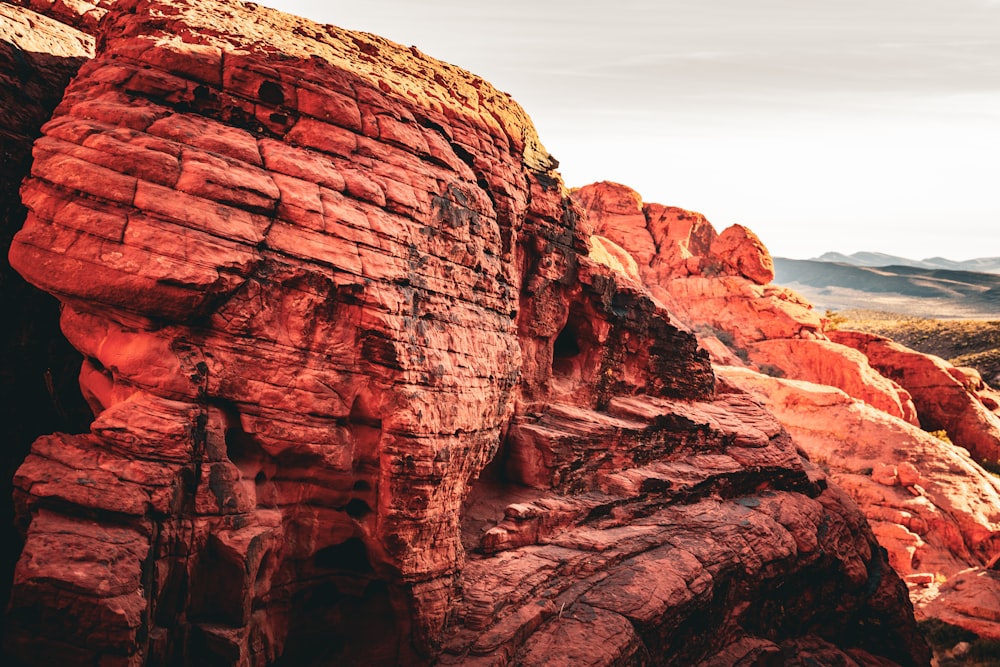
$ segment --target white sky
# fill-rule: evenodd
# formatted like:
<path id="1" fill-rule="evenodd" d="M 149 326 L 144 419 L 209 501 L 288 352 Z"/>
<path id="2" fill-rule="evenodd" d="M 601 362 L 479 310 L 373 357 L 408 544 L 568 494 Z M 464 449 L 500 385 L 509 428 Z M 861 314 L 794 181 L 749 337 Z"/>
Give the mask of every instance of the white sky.
<path id="1" fill-rule="evenodd" d="M 646 200 L 703 212 L 720 231 L 734 222 L 753 228 L 775 256 L 806 258 L 829 252 L 877 251 L 918 259 L 941 255 L 955 260 L 1000 255 L 1000 0 L 618 0 L 602 3 L 579 0 L 266 0 L 262 4 L 344 28 L 373 32 L 474 72 L 510 94 L 527 110 L 569 187 L 608 179 L 634 187 Z"/>

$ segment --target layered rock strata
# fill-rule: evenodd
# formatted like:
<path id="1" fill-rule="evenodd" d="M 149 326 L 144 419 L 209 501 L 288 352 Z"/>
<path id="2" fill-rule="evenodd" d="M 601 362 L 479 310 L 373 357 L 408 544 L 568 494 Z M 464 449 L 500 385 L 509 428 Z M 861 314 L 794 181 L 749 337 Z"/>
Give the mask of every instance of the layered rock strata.
<path id="1" fill-rule="evenodd" d="M 1000 580 L 995 568 L 1000 552 L 1000 482 L 978 464 L 998 461 L 997 394 L 971 369 L 956 368 L 938 358 L 921 354 L 879 336 L 828 329 L 822 317 L 817 328 L 795 328 L 816 317 L 807 302 L 784 297 L 776 310 L 773 295 L 788 292 L 770 285 L 770 258 L 757 240 L 735 227 L 718 234 L 700 215 L 673 209 L 665 232 L 660 227 L 659 205 L 643 203 L 637 193 L 617 184 L 599 183 L 575 191 L 597 233 L 591 255 L 627 279 L 643 281 L 684 316 L 712 357 L 724 385 L 750 392 L 774 413 L 801 448 L 859 503 L 894 566 L 906 579 L 920 618 L 938 618 L 991 638 L 999 638 Z M 686 298 L 693 293 L 716 295 L 706 304 Z M 722 246 L 722 237 L 744 241 Z"/>
<path id="2" fill-rule="evenodd" d="M 859 350 L 865 354 L 871 364 L 887 377 L 906 387 L 917 407 L 921 426 L 928 431 L 945 431 L 953 442 L 965 448 L 979 461 L 1000 462 L 1000 416 L 994 394 L 974 369 L 957 368 L 937 357 L 916 352 L 881 336 L 849 331 L 833 331 L 830 335 L 833 340 Z"/>
<path id="3" fill-rule="evenodd" d="M 830 386 L 765 376 L 749 370 L 729 367 L 718 370 L 725 381 L 752 393 L 777 417 L 812 461 L 828 470 L 833 481 L 853 497 L 863 509 L 881 545 L 886 548 L 893 568 L 909 583 L 919 618 L 935 618 L 970 629 L 985 638 L 1000 639 L 1000 621 L 995 610 L 1000 609 L 1000 578 L 991 567 L 1000 553 L 1000 479 L 981 469 L 965 449 L 949 445 L 933 435 L 856 400 Z"/>
<path id="4" fill-rule="evenodd" d="M 17 192 L 31 165 L 31 145 L 39 135 L 41 125 L 50 117 L 71 77 L 85 60 L 93 55 L 93 38 L 28 9 L 0 3 L 0 300 L 3 304 L 5 325 L 0 332 L 0 353 L 4 359 L 0 373 L 0 419 L 5 425 L 5 437 L 0 458 L 0 517 L 4 517 L 0 569 L 4 574 L 0 587 L 0 604 L 7 604 L 10 575 L 21 544 L 12 522 L 11 479 L 35 438 L 54 429 L 84 431 L 92 417 L 80 395 L 77 379 L 81 358 L 58 331 L 58 303 L 23 280 L 8 264 L 7 254 L 12 236 L 23 224 L 26 212 Z"/>
<path id="5" fill-rule="evenodd" d="M 608 246 L 617 246 L 634 261 L 637 275 L 653 296 L 683 321 L 698 326 L 703 337 L 724 336 L 724 342 L 742 349 L 753 342 L 775 338 L 821 338 L 822 319 L 807 302 L 790 290 L 773 285 L 773 262 L 766 248 L 753 232 L 740 225 L 733 225 L 719 233 L 702 214 L 655 203 L 644 203 L 639 194 L 626 186 L 609 182 L 600 182 L 574 190 L 572 198 L 582 206 L 597 238 L 597 258 L 609 256 Z"/>
<path id="6" fill-rule="evenodd" d="M 794 664 L 802 650 L 798 642 L 825 644 L 833 664 L 919 663 L 926 658 L 911 651 L 920 642 L 898 611 L 906 604 L 871 532 L 841 490 L 828 486 L 824 474 L 801 461 L 788 435 L 771 415 L 742 393 L 720 393 L 712 401 L 667 400 L 641 396 L 613 399 L 605 412 L 554 403 L 544 414 L 516 417 L 501 464 L 507 475 L 488 471 L 473 490 L 466 515 L 466 541 L 471 554 L 465 568 L 465 586 L 440 664 L 471 665 L 687 665 Z M 866 636 L 867 626 L 890 629 L 886 637 Z M 827 606 L 836 599 L 840 612 Z"/>
<path id="7" fill-rule="evenodd" d="M 863 664 L 928 664 L 905 591 L 855 506 L 800 457 L 781 426 L 742 392 L 718 392 L 707 354 L 647 288 L 588 258 L 592 229 L 570 199 L 523 110 L 475 76 L 374 36 L 353 33 L 238 2 L 126 0 L 112 5 L 99 30 L 97 57 L 82 67 L 35 147 L 31 175 L 21 191 L 29 214 L 9 253 L 13 266 L 62 302 L 62 330 L 85 358 L 79 381 L 96 416 L 88 434 L 40 437 L 15 478 L 18 523 L 26 535 L 6 619 L 6 648 L 24 663 L 177 664 L 732 664 L 822 653 Z M 714 239 L 720 249 L 742 232 Z"/>

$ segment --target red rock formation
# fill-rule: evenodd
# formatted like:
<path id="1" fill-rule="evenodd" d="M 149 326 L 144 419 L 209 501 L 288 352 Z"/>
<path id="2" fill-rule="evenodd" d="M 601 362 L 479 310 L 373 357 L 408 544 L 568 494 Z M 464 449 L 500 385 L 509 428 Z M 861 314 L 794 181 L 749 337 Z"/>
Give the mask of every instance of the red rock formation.
<path id="1" fill-rule="evenodd" d="M 683 321 L 698 325 L 705 334 L 720 333 L 740 349 L 753 342 L 773 338 L 820 338 L 821 319 L 808 303 L 789 290 L 769 284 L 773 277 L 773 263 L 767 250 L 753 232 L 736 224 L 719 234 L 702 215 L 677 208 L 643 203 L 639 194 L 623 185 L 602 182 L 574 190 L 573 197 L 583 208 L 596 234 L 619 246 L 636 260 L 639 276 L 653 295 Z M 605 255 L 607 243 L 601 242 Z"/>
<path id="2" fill-rule="evenodd" d="M 0 331 L 0 353 L 4 359 L 0 376 L 0 420 L 4 425 L 4 443 L 0 455 L 0 516 L 12 517 L 11 480 L 35 438 L 54 429 L 84 431 L 92 416 L 80 396 L 77 379 L 81 355 L 70 347 L 58 330 L 58 302 L 26 283 L 7 263 L 7 253 L 12 235 L 22 226 L 26 214 L 17 191 L 30 166 L 31 145 L 61 97 L 69 80 L 93 50 L 93 38 L 25 9 L 0 3 L 0 202 L 0 298 L 4 311 L 4 325 Z M 11 575 L 20 548 L 19 537 L 10 520 L 4 522 L 0 558 L 0 604 L 6 605 Z"/>
<path id="3" fill-rule="evenodd" d="M 914 427 L 946 431 L 954 442 L 970 450 L 979 461 L 998 461 L 997 396 L 977 375 L 874 336 L 799 326 L 815 315 L 794 295 L 768 300 L 764 295 L 784 292 L 766 284 L 773 277 L 766 251 L 757 239 L 736 226 L 720 235 L 699 215 L 642 202 L 636 193 L 620 185 L 600 183 L 575 191 L 599 237 L 590 254 L 610 268 L 628 273 L 628 256 L 633 256 L 641 281 L 696 332 L 716 364 L 732 367 L 721 371 L 726 381 L 756 394 L 790 431 L 797 444 L 824 465 L 862 507 L 895 568 L 906 575 L 919 616 L 940 618 L 988 637 L 1000 637 L 996 623 L 1000 581 L 988 566 L 1000 555 L 1000 528 L 995 478 L 976 465 L 965 451 Z"/>
<path id="4" fill-rule="evenodd" d="M 917 424 L 917 412 L 909 393 L 893 381 L 883 376 L 869 365 L 867 358 L 857 350 L 826 340 L 773 339 L 754 343 L 748 347 L 749 357 L 759 368 L 770 370 L 775 369 L 784 376 L 834 386 L 876 408 L 913 424 Z"/>
<path id="5" fill-rule="evenodd" d="M 964 449 L 956 448 L 918 428 L 860 402 L 831 387 L 764 376 L 745 369 L 728 368 L 719 370 L 725 380 L 750 392 L 772 411 L 814 462 L 827 466 L 833 479 L 860 504 L 895 569 L 909 581 L 919 617 L 935 617 L 970 629 L 981 636 L 1000 639 L 1000 625 L 995 612 L 1000 594 L 1000 576 L 988 567 L 1000 551 L 1000 479 L 979 468 Z M 974 578 L 976 585 L 960 585 Z"/>
<path id="6" fill-rule="evenodd" d="M 116 0 L 94 0 L 90 2 L 86 0 L 12 0 L 10 4 L 23 7 L 87 34 L 93 35 L 96 31 L 100 22 Z"/>
<path id="7" fill-rule="evenodd" d="M 842 645 L 849 628 L 874 622 L 895 627 L 899 590 L 887 583 L 869 555 L 876 542 L 859 518 L 843 508 L 850 503 L 814 469 L 799 467 L 799 457 L 777 421 L 742 394 L 723 394 L 711 402 L 670 401 L 639 397 L 612 400 L 606 413 L 553 404 L 543 416 L 516 418 L 507 456 L 508 480 L 525 483 L 538 491 L 518 489 L 516 503 L 496 503 L 503 486 L 487 476 L 473 492 L 467 518 L 501 516 L 499 524 L 481 534 L 474 523 L 466 534 L 472 554 L 465 568 L 466 590 L 441 664 L 598 665 L 623 664 L 728 664 L 735 653 L 791 658 L 798 653 L 794 638 L 818 634 Z M 842 600 L 850 608 L 876 588 L 862 616 L 848 615 L 826 628 L 816 600 Z M 903 647 L 866 639 L 866 649 L 906 662 Z"/>
<path id="8" fill-rule="evenodd" d="M 964 372 L 939 358 L 914 351 L 890 340 L 873 334 L 848 331 L 834 331 L 829 334 L 834 340 L 857 349 L 866 355 L 870 363 L 884 375 L 902 385 L 912 396 L 918 412 L 921 426 L 928 431 L 944 430 L 955 444 L 965 447 L 979 461 L 1000 461 L 1000 416 L 986 406 L 980 395 L 986 388 L 978 374 Z"/>
<path id="9" fill-rule="evenodd" d="M 83 67 L 35 147 L 35 160 L 22 194 L 30 213 L 9 254 L 15 268 L 63 302 L 62 329 L 86 358 L 79 380 L 97 415 L 88 434 L 40 437 L 15 478 L 18 523 L 26 534 L 6 621 L 7 647 L 28 664 L 427 664 L 715 664 L 737 655 L 772 660 L 801 652 L 845 656 L 865 664 L 928 664 L 904 591 L 855 506 L 800 457 L 779 424 L 744 394 L 715 392 L 715 376 L 696 340 L 642 286 L 586 258 L 591 229 L 570 200 L 523 110 L 479 78 L 389 42 L 234 2 L 126 0 L 114 4 L 101 26 L 98 56 Z M 753 250 L 724 266 L 761 278 Z M 752 237 L 739 229 L 712 246 Z"/>

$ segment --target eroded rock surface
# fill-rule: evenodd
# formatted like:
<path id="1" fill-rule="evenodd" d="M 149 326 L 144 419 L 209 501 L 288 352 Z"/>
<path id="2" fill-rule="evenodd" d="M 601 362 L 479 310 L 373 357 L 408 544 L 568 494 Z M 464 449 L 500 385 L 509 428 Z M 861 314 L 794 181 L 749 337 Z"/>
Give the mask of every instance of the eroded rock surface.
<path id="1" fill-rule="evenodd" d="M 83 62 L 93 54 L 93 38 L 25 8 L 0 3 L 0 298 L 4 311 L 4 325 L 0 333 L 0 353 L 4 357 L 0 374 L 0 419 L 5 425 L 5 436 L 0 459 L 0 515 L 3 519 L 0 571 L 4 572 L 0 588 L 0 604 L 6 606 L 11 574 L 21 544 L 12 522 L 11 479 L 35 438 L 54 429 L 84 431 L 92 416 L 80 395 L 77 379 L 81 358 L 58 331 L 58 303 L 23 280 L 8 264 L 7 255 L 11 238 L 24 222 L 26 212 L 20 201 L 18 190 L 31 165 L 31 145 L 60 99 L 69 81 Z"/>
<path id="2" fill-rule="evenodd" d="M 708 355 L 651 290 L 632 278 L 589 258 L 593 228 L 569 197 L 522 109 L 474 75 L 371 35 L 347 32 L 239 2 L 126 0 L 112 4 L 98 31 L 98 54 L 83 66 L 34 148 L 34 164 L 22 192 L 29 215 L 10 251 L 12 265 L 63 303 L 61 329 L 85 358 L 79 381 L 96 415 L 88 434 L 39 437 L 15 479 L 18 524 L 26 535 L 6 619 L 6 647 L 28 664 L 509 664 L 680 665 L 827 654 L 866 664 L 928 664 L 904 589 L 854 504 L 800 457 L 781 424 L 740 391 L 718 392 Z M 662 209 L 649 238 L 677 235 L 709 246 L 711 272 L 730 275 L 765 302 L 781 331 L 812 327 L 810 314 L 780 315 L 782 296 L 763 287 L 767 259 L 746 229 L 716 235 L 706 223 Z M 608 251 L 620 241 L 607 225 Z"/>
<path id="3" fill-rule="evenodd" d="M 497 525 L 482 533 L 474 522 L 465 535 L 471 554 L 465 569 L 465 590 L 441 664 L 486 665 L 738 664 L 747 654 L 777 662 L 799 658 L 797 640 L 828 642 L 832 655 L 849 646 L 870 657 L 859 664 L 880 664 L 866 650 L 901 663 L 923 661 L 907 646 L 920 643 L 898 613 L 902 592 L 894 583 L 873 536 L 842 491 L 827 486 L 823 473 L 802 463 L 789 437 L 774 418 L 742 393 L 729 393 L 707 401 L 682 401 L 635 397 L 613 399 L 605 413 L 554 404 L 544 414 L 516 418 L 504 458 L 507 483 L 529 484 L 534 493 L 517 485 L 513 504 L 497 503 L 509 490 L 488 471 L 471 495 L 467 517 L 473 522 L 492 515 Z M 872 625 L 890 628 L 895 639 L 860 638 L 856 630 Z M 855 611 L 831 615 L 825 604 L 834 599 Z"/>
<path id="4" fill-rule="evenodd" d="M 872 334 L 849 331 L 830 332 L 833 339 L 863 352 L 875 368 L 907 389 L 917 407 L 921 425 L 928 431 L 944 430 L 953 442 L 967 449 L 980 461 L 1000 462 L 1000 416 L 996 411 L 996 400 L 991 400 L 993 394 L 974 370 L 957 368 L 937 357 L 917 352 L 883 337 Z"/>
<path id="5" fill-rule="evenodd" d="M 719 370 L 723 378 L 758 397 L 772 411 L 814 462 L 830 470 L 832 479 L 860 504 L 896 571 L 910 583 L 920 618 L 935 617 L 970 629 L 981 636 L 1000 639 L 1000 624 L 994 611 L 1000 590 L 1000 576 L 990 568 L 1000 550 L 1000 479 L 979 467 L 966 450 L 951 445 L 917 427 L 860 402 L 832 387 L 764 376 L 746 369 L 728 368 Z"/>
<path id="6" fill-rule="evenodd" d="M 757 341 L 774 338 L 820 338 L 821 318 L 806 301 L 790 290 L 773 285 L 773 261 L 763 244 L 753 232 L 739 225 L 733 225 L 719 233 L 705 217 L 698 213 L 654 203 L 644 203 L 634 190 L 616 183 L 600 182 L 573 191 L 573 198 L 582 206 L 595 234 L 620 247 L 635 260 L 639 277 L 653 295 L 683 321 L 701 328 L 703 335 L 724 335 L 727 342 L 740 348 Z"/>
<path id="7" fill-rule="evenodd" d="M 14 0 L 8 4 L 25 8 L 54 20 L 59 23 L 89 35 L 93 35 L 97 30 L 100 23 L 116 0 L 95 0 L 91 2 L 84 0 Z"/>
<path id="8" fill-rule="evenodd" d="M 786 290 L 765 284 L 773 277 L 765 250 L 757 238 L 735 226 L 719 235 L 699 214 L 642 202 L 636 192 L 617 184 L 599 183 L 575 191 L 595 231 L 591 257 L 632 280 L 643 283 L 698 333 L 726 386 L 736 386 L 760 398 L 790 432 L 796 443 L 860 504 L 895 568 L 906 577 L 919 617 L 941 619 L 994 639 L 1000 611 L 995 565 L 1000 555 L 997 479 L 977 464 L 998 461 L 997 394 L 972 369 L 963 369 L 873 335 L 827 329 L 823 318 L 816 318 L 809 305 Z M 753 657 L 756 643 L 745 647 Z"/>

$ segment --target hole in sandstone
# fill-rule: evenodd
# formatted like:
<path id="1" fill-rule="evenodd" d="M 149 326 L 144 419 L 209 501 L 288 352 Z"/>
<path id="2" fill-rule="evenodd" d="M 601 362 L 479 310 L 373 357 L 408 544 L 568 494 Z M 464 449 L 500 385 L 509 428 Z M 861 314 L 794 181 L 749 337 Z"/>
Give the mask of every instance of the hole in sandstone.
<path id="1" fill-rule="evenodd" d="M 262 457 L 263 453 L 259 446 L 253 439 L 239 427 L 229 427 L 225 431 L 226 454 L 230 461 L 240 468 L 241 472 L 248 477 L 254 476 L 259 472 L 255 470 L 252 474 L 247 475 L 247 469 L 256 467 Z"/>
<path id="2" fill-rule="evenodd" d="M 372 510 L 368 504 L 360 499 L 355 498 L 348 502 L 345 508 L 346 513 L 351 517 L 355 519 L 361 519 L 370 514 Z"/>
<path id="3" fill-rule="evenodd" d="M 566 323 L 553 342 L 552 357 L 552 378 L 564 386 L 563 389 L 571 389 L 573 385 L 586 378 L 588 362 L 589 352 L 594 348 L 592 327 L 589 321 L 575 308 L 571 307 Z"/>
<path id="4" fill-rule="evenodd" d="M 284 103 L 284 94 L 282 89 L 279 85 L 272 81 L 263 81 L 258 88 L 258 95 L 261 101 L 273 105 L 278 105 Z"/>
<path id="5" fill-rule="evenodd" d="M 580 348 L 577 339 L 577 333 L 574 327 L 568 325 L 560 332 L 555 341 L 553 347 L 553 356 L 554 360 L 568 359 L 574 357 L 580 353 Z"/>
<path id="6" fill-rule="evenodd" d="M 373 571 L 366 548 L 361 540 L 356 538 L 351 538 L 340 544 L 329 546 L 317 551 L 314 557 L 315 566 L 320 569 L 329 570 L 335 570 L 352 573 L 368 573 Z"/>
<path id="7" fill-rule="evenodd" d="M 422 664 L 427 661 L 418 659 L 410 645 L 406 603 L 401 594 L 384 581 L 372 580 L 355 594 L 346 593 L 333 582 L 323 582 L 294 593 L 291 600 L 284 654 L 274 663 L 275 667 L 286 667 L 338 665 L 364 665 L 368 667 L 392 667 L 403 664 Z"/>
<path id="8" fill-rule="evenodd" d="M 363 480 L 358 480 L 354 482 L 353 487 L 352 487 L 354 491 L 367 491 L 371 490 L 371 485 L 367 481 Z"/>
<path id="9" fill-rule="evenodd" d="M 246 485 L 251 493 L 256 493 L 259 506 L 264 499 L 260 495 L 263 491 L 263 486 L 276 472 L 275 461 L 261 446 L 255 437 L 243 430 L 239 411 L 236 405 L 232 402 L 217 398 L 212 401 L 213 407 L 219 409 L 225 428 L 223 435 L 226 458 L 239 469 L 241 483 Z M 222 443 L 214 444 L 216 437 L 212 436 L 208 444 L 210 457 L 221 457 L 221 452 L 217 451 Z"/>
<path id="10" fill-rule="evenodd" d="M 238 626 L 244 624 L 244 561 L 236 553 L 221 547 L 214 535 L 199 557 L 191 578 L 190 613 L 193 622 Z"/>
<path id="11" fill-rule="evenodd" d="M 461 518 L 461 538 L 464 549 L 470 552 L 477 549 L 484 534 L 503 520 L 505 507 L 513 503 L 529 501 L 538 498 L 538 491 L 519 484 L 508 475 L 507 468 L 509 461 L 509 445 L 505 441 L 493 459 L 484 468 L 477 479 L 470 481 L 470 491 L 462 509 Z"/>

